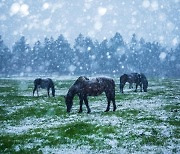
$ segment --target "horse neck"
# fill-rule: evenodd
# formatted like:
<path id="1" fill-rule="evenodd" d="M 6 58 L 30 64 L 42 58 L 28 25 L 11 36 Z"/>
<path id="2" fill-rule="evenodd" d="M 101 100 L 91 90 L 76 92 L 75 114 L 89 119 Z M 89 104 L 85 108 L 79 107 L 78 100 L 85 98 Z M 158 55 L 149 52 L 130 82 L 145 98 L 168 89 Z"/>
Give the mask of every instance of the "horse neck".
<path id="1" fill-rule="evenodd" d="M 78 93 L 76 87 L 73 85 L 69 90 L 67 94 L 68 97 L 73 99 L 76 94 Z"/>

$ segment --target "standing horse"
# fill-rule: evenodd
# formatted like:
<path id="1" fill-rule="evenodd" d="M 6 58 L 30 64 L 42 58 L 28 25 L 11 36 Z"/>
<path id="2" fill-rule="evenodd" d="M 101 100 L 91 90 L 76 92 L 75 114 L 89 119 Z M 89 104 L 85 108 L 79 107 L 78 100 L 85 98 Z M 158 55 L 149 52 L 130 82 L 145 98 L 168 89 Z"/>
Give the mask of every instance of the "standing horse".
<path id="1" fill-rule="evenodd" d="M 129 84 L 129 88 L 132 88 L 132 84 L 135 83 L 136 84 L 136 88 L 135 91 L 137 91 L 137 88 L 139 84 L 141 86 L 140 74 L 136 73 L 132 73 L 130 74 L 123 74 L 120 78 L 120 92 L 123 93 L 123 89 L 125 85 L 126 82 L 129 82 L 130 86 Z"/>
<path id="2" fill-rule="evenodd" d="M 49 93 L 50 89 L 52 90 L 52 94 L 53 98 L 55 95 L 55 91 L 54 84 L 52 80 L 52 79 L 49 78 L 45 79 L 38 78 L 34 80 L 34 84 L 33 95 L 33 97 L 36 90 L 37 92 L 37 96 L 39 96 L 38 91 L 39 88 L 46 89 L 47 89 L 48 98 L 50 96 Z"/>
<path id="3" fill-rule="evenodd" d="M 110 109 L 110 104 L 112 100 L 113 106 L 113 111 L 117 110 L 116 109 L 115 98 L 115 83 L 113 79 L 103 77 L 99 77 L 91 80 L 88 78 L 84 76 L 80 76 L 70 88 L 68 91 L 67 95 L 65 96 L 65 100 L 67 108 L 67 112 L 70 112 L 73 104 L 73 99 L 75 95 L 78 95 L 80 102 L 79 101 L 80 105 L 79 113 L 83 112 L 82 111 L 82 109 L 83 101 L 84 101 L 87 108 L 87 113 L 90 113 L 91 111 L 88 102 L 88 96 L 97 96 L 105 92 L 107 98 L 108 104 L 106 109 L 105 112 L 108 112 Z"/>
<path id="4" fill-rule="evenodd" d="M 130 73 L 132 74 L 123 74 L 120 78 L 120 92 L 123 93 L 123 89 L 125 85 L 126 82 L 129 82 L 131 86 L 133 82 L 134 83 L 136 84 L 135 92 L 137 92 L 138 85 L 139 87 L 140 85 L 140 90 L 142 93 L 142 88 L 143 86 L 143 91 L 146 92 L 147 92 L 148 83 L 147 79 L 144 74 L 140 73 L 142 74 L 134 73 Z"/>

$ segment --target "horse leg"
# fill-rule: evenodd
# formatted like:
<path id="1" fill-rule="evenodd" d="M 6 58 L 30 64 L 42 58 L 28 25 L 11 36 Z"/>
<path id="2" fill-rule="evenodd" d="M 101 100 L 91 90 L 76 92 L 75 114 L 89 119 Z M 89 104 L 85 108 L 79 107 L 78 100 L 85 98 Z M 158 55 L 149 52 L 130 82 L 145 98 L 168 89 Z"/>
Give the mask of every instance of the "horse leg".
<path id="1" fill-rule="evenodd" d="M 117 109 L 115 101 L 115 96 L 112 97 L 113 107 L 113 111 L 115 111 Z"/>
<path id="2" fill-rule="evenodd" d="M 125 84 L 120 84 L 120 92 L 123 93 L 123 89 Z"/>
<path id="3" fill-rule="evenodd" d="M 39 96 L 38 91 L 38 87 L 37 90 L 37 96 Z"/>
<path id="4" fill-rule="evenodd" d="M 108 104 L 106 109 L 105 112 L 108 112 L 110 109 L 110 105 L 111 99 L 110 98 L 110 94 L 107 93 L 109 92 L 105 92 L 106 94 Z"/>
<path id="5" fill-rule="evenodd" d="M 33 97 L 36 90 L 37 90 L 37 86 L 35 86 L 33 90 Z"/>
<path id="6" fill-rule="evenodd" d="M 50 97 L 49 93 L 50 89 L 48 86 L 47 91 L 48 97 Z"/>
<path id="7" fill-rule="evenodd" d="M 111 102 L 108 98 L 107 102 L 108 100 L 108 104 L 106 109 L 105 112 L 108 112 L 110 109 L 110 102 Z"/>
<path id="8" fill-rule="evenodd" d="M 78 113 L 81 113 L 82 111 L 83 100 L 82 97 L 79 96 L 80 102 L 79 101 L 80 105 L 80 108 Z"/>
<path id="9" fill-rule="evenodd" d="M 142 92 L 142 83 L 138 84 L 140 85 L 140 92 Z"/>
<path id="10" fill-rule="evenodd" d="M 135 93 L 136 92 L 137 92 L 138 83 L 136 83 Z"/>
<path id="11" fill-rule="evenodd" d="M 122 86 L 122 94 L 123 92 L 124 94 L 123 89 L 125 85 L 124 83 Z"/>
<path id="12" fill-rule="evenodd" d="M 90 113 L 91 111 L 90 107 L 89 106 L 87 96 L 84 96 L 84 101 L 87 108 L 87 113 Z"/>
<path id="13" fill-rule="evenodd" d="M 52 92 L 52 96 L 55 97 L 55 90 L 54 86 L 51 88 Z"/>

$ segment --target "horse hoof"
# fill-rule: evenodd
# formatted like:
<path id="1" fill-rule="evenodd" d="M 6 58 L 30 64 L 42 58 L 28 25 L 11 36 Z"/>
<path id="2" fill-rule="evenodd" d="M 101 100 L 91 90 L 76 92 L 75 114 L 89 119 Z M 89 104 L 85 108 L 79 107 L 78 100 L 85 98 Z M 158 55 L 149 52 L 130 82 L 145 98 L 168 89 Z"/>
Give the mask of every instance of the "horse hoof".
<path id="1" fill-rule="evenodd" d="M 106 110 L 103 112 L 108 112 L 110 110 Z"/>
<path id="2" fill-rule="evenodd" d="M 116 111 L 116 108 L 114 108 L 113 111 Z"/>

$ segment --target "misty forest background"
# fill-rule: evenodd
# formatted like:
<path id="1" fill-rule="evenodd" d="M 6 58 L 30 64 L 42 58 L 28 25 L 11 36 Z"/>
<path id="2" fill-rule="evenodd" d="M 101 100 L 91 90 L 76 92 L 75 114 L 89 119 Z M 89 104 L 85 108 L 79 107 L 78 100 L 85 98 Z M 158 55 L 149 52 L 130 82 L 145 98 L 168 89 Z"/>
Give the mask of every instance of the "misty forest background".
<path id="1" fill-rule="evenodd" d="M 96 75 L 100 74 L 113 75 L 122 75 L 123 73 L 138 72 L 142 72 L 150 77 L 180 77 L 180 43 L 173 48 L 169 48 L 163 46 L 157 42 L 147 42 L 142 38 L 137 40 L 137 36 L 134 33 L 129 43 L 126 43 L 120 33 L 116 33 L 113 37 L 109 39 L 105 39 L 101 42 L 96 40 L 92 40 L 90 37 L 86 37 L 81 34 L 75 39 L 74 45 L 71 45 L 63 35 L 59 35 L 59 37 L 55 40 L 53 37 L 49 38 L 44 38 L 44 42 L 36 41 L 32 47 L 28 44 L 26 39 L 23 35 L 17 42 L 16 41 L 10 50 L 4 42 L 2 37 L 0 35 L 0 76 L 7 76 L 18 75 L 22 76 L 39 75 Z"/>

